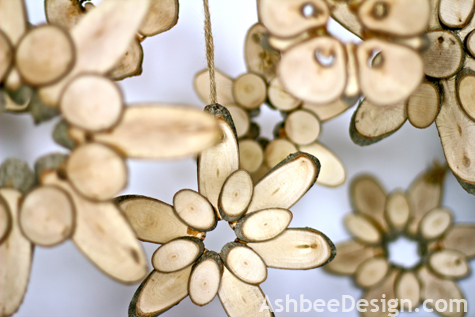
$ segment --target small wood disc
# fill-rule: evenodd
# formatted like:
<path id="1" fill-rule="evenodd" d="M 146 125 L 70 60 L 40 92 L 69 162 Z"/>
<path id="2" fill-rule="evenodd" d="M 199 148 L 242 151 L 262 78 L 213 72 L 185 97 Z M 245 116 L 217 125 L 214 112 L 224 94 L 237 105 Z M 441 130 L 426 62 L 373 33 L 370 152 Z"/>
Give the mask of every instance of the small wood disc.
<path id="1" fill-rule="evenodd" d="M 122 114 L 123 108 L 123 99 L 121 91 L 117 84 L 106 78 L 98 75 L 87 74 L 79 76 L 67 85 L 62 95 L 60 102 L 60 108 L 65 119 L 70 123 L 83 129 L 94 132 L 108 129 L 118 122 Z"/>
<path id="2" fill-rule="evenodd" d="M 7 238 L 12 226 L 12 217 L 9 210 L 8 205 L 0 195 L 0 246 L 4 240 Z"/>
<path id="3" fill-rule="evenodd" d="M 287 228 L 291 221 L 293 216 L 289 210 L 277 208 L 270 209 L 267 209 L 251 213 L 240 219 L 236 225 L 235 230 L 237 237 L 242 240 L 249 242 L 260 242 L 269 240 L 274 238 L 281 234 Z"/>
<path id="4" fill-rule="evenodd" d="M 253 195 L 254 185 L 250 174 L 246 170 L 240 169 L 231 174 L 226 180 L 222 188 L 218 201 L 219 210 L 221 217 L 227 221 L 234 221 L 240 218 L 247 210 Z"/>
<path id="5" fill-rule="evenodd" d="M 452 76 L 462 67 L 463 53 L 462 45 L 459 39 L 452 33 L 448 31 L 433 31 L 425 33 L 430 43 L 429 48 L 422 53 L 425 66 L 425 74 L 428 76 L 438 78 L 447 78 Z M 444 61 L 443 63 L 439 61 Z"/>
<path id="6" fill-rule="evenodd" d="M 89 143 L 80 146 L 73 151 L 66 164 L 67 177 L 78 191 L 86 197 L 95 200 L 107 200 L 118 194 L 126 185 L 128 176 L 127 168 L 124 159 L 114 151 L 108 147 L 97 143 Z"/>
<path id="7" fill-rule="evenodd" d="M 464 224 L 459 224 L 451 227 L 440 241 L 440 244 L 446 249 L 450 249 L 457 250 L 465 254 L 469 258 L 475 257 L 475 244 L 472 242 L 475 241 L 475 225 Z"/>
<path id="8" fill-rule="evenodd" d="M 404 306 L 405 311 L 410 308 L 418 307 L 420 302 L 420 292 L 421 288 L 420 283 L 416 276 L 414 272 L 410 271 L 405 272 L 401 273 L 396 282 L 395 287 L 395 294 L 398 299 L 407 301 L 408 300 L 412 303 L 410 304 L 406 302 L 401 302 Z"/>
<path id="9" fill-rule="evenodd" d="M 252 73 L 245 73 L 236 79 L 233 84 L 233 94 L 234 98 L 238 104 L 247 109 L 253 109 L 258 107 L 266 100 L 267 94 L 267 85 L 265 80 L 260 76 L 256 74 Z"/>
<path id="10" fill-rule="evenodd" d="M 371 258 L 359 265 L 356 271 L 355 276 L 355 281 L 359 287 L 363 288 L 367 288 L 375 285 L 382 281 L 389 271 L 389 265 L 387 259 L 382 256 Z"/>
<path id="11" fill-rule="evenodd" d="M 68 73 L 73 67 L 75 60 L 75 50 L 73 42 L 69 34 L 61 28 L 53 25 L 44 25 L 33 29 L 26 34 L 18 45 L 16 50 L 15 59 L 16 66 L 23 80 L 34 86 L 50 84 L 60 79 Z"/>
<path id="12" fill-rule="evenodd" d="M 446 249 L 444 250 L 438 251 L 431 254 L 428 259 L 428 264 L 430 269 L 438 275 L 444 278 L 462 278 L 466 276 L 470 273 L 470 267 L 468 263 L 465 255 L 459 251 L 455 250 Z"/>
<path id="13" fill-rule="evenodd" d="M 248 132 L 250 125 L 250 121 L 249 114 L 244 110 L 240 107 L 236 105 L 226 105 L 226 107 L 229 111 L 231 114 L 236 130 L 237 136 L 238 138 L 242 137 Z"/>
<path id="14" fill-rule="evenodd" d="M 71 236 L 73 232 L 75 223 L 75 210 L 70 197 L 66 192 L 59 188 L 54 186 L 41 186 L 28 193 L 21 206 L 19 217 L 19 223 L 23 233 L 32 243 L 43 246 L 52 246 L 61 243 Z"/>
<path id="15" fill-rule="evenodd" d="M 290 154 L 294 153 L 298 151 L 295 145 L 289 141 L 285 139 L 275 139 L 269 143 L 265 149 L 265 158 L 266 162 L 269 167 L 273 167 L 285 159 Z"/>
<path id="16" fill-rule="evenodd" d="M 349 232 L 357 239 L 363 242 L 371 244 L 376 244 L 380 242 L 382 238 L 381 232 L 377 228 L 368 218 L 360 214 L 349 214 L 344 218 L 344 223 Z"/>
<path id="17" fill-rule="evenodd" d="M 188 226 L 199 231 L 208 231 L 213 229 L 216 227 L 217 221 L 215 211 L 213 207 L 207 199 L 199 193 L 189 189 L 184 189 L 176 193 L 173 199 L 174 209 L 177 216 Z"/>
<path id="18" fill-rule="evenodd" d="M 421 237 L 427 240 L 431 240 L 439 237 L 448 229 L 452 222 L 452 215 L 450 211 L 446 209 L 442 208 L 435 208 L 428 212 L 422 219 L 419 225 L 419 233 Z"/>
<path id="19" fill-rule="evenodd" d="M 465 46 L 468 51 L 473 58 L 475 55 L 475 29 L 468 34 L 468 35 L 465 40 Z"/>
<path id="20" fill-rule="evenodd" d="M 285 90 L 281 83 L 280 79 L 277 77 L 270 82 L 268 90 L 268 96 L 269 100 L 274 107 L 280 110 L 285 111 L 289 111 L 294 109 L 301 104 L 301 100 L 294 97 L 287 92 Z"/>
<path id="21" fill-rule="evenodd" d="M 220 254 L 227 268 L 237 277 L 244 282 L 249 284 L 258 285 L 267 279 L 267 269 L 266 265 L 260 256 L 250 248 L 241 243 L 231 242 L 223 247 Z"/>
<path id="22" fill-rule="evenodd" d="M 404 229 L 408 222 L 410 214 L 410 208 L 408 200 L 405 194 L 401 191 L 393 191 L 388 197 L 386 201 L 385 213 L 386 219 L 389 225 L 394 229 L 398 231 L 402 231 Z"/>
<path id="23" fill-rule="evenodd" d="M 180 238 L 171 241 L 159 247 L 154 253 L 152 257 L 152 265 L 158 272 L 169 273 L 178 271 L 190 265 L 200 257 L 204 250 L 204 246 L 201 240 L 194 238 Z"/>
<path id="24" fill-rule="evenodd" d="M 256 23 L 247 31 L 244 48 L 244 54 L 247 70 L 260 74 L 265 77 L 267 81 L 268 81 L 275 77 L 276 73 L 276 65 L 280 59 L 280 55 L 281 54 L 262 45 L 268 35 L 268 32 L 262 24 Z"/>
<path id="25" fill-rule="evenodd" d="M 299 145 L 306 145 L 311 143 L 317 140 L 320 134 L 321 129 L 319 120 L 314 114 L 309 111 L 303 110 L 298 110 L 289 114 L 286 119 L 284 128 L 287 136 L 291 141 Z"/>
<path id="26" fill-rule="evenodd" d="M 0 82 L 2 82 L 5 76 L 9 71 L 12 65 L 13 55 L 13 49 L 11 44 L 8 38 L 4 32 L 0 30 Z"/>
<path id="27" fill-rule="evenodd" d="M 160 33 L 164 32 L 170 29 L 175 26 L 178 20 L 178 15 L 179 7 L 178 0 L 162 0 L 158 1 L 151 1 L 150 7 L 145 18 L 140 27 L 139 33 L 145 36 L 153 36 Z"/>
<path id="28" fill-rule="evenodd" d="M 188 290 L 191 301 L 199 306 L 203 306 L 212 301 L 217 294 L 220 286 L 222 271 L 222 263 L 218 254 L 212 251 L 208 251 L 198 260 L 192 271 L 189 281 Z M 209 256 L 205 257 L 209 253 L 213 253 L 216 257 Z"/>
<path id="29" fill-rule="evenodd" d="M 419 86 L 416 90 L 407 100 L 406 106 L 408 110 L 406 110 L 408 119 L 414 127 L 423 129 L 429 127 L 435 120 L 439 112 L 440 106 L 440 98 L 439 93 L 435 85 L 429 82 L 425 82 Z"/>
<path id="30" fill-rule="evenodd" d="M 239 144 L 240 164 L 242 168 L 252 173 L 258 170 L 262 164 L 264 159 L 264 152 L 262 148 L 259 143 L 253 140 L 241 140 Z"/>
<path id="31" fill-rule="evenodd" d="M 475 0 L 464 0 L 460 1 L 448 0 L 440 0 L 438 9 L 440 21 L 446 26 L 450 28 L 461 28 L 465 26 L 469 21 L 472 16 L 475 3 Z"/>
<path id="32" fill-rule="evenodd" d="M 475 115 L 475 75 L 468 74 L 463 76 L 458 80 L 457 85 L 457 90 L 458 98 L 462 107 L 467 115 L 474 121 Z"/>

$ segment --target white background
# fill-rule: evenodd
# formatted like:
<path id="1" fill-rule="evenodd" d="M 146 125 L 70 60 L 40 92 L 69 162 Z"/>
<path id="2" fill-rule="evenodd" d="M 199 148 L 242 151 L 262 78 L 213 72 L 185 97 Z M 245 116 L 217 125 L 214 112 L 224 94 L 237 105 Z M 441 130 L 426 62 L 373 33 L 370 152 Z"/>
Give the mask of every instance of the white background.
<path id="1" fill-rule="evenodd" d="M 29 288 L 18 316 L 126 316 L 128 304 L 137 285 L 124 286 L 101 274 L 69 241 L 53 248 L 36 248 Z M 178 24 L 170 31 L 148 39 L 143 43 L 145 54 L 142 76 L 121 81 L 128 103 L 147 101 L 184 104 L 203 107 L 193 90 L 192 83 L 194 74 L 205 67 L 202 0 L 180 0 L 180 16 Z M 443 163 L 444 158 L 435 126 L 420 131 L 407 123 L 397 133 L 380 143 L 364 148 L 354 145 L 347 134 L 353 108 L 343 115 L 324 124 L 320 140 L 340 157 L 347 169 L 349 181 L 357 173 L 368 172 L 374 174 L 389 191 L 398 188 L 406 189 L 415 176 L 437 159 Z M 216 66 L 234 78 L 246 71 L 243 56 L 243 43 L 247 29 L 257 21 L 255 0 L 211 0 L 210 4 L 216 50 Z M 289 294 L 290 298 L 298 299 L 301 294 L 313 301 L 317 299 L 341 299 L 341 295 L 350 295 L 358 299 L 362 292 L 354 287 L 350 278 L 327 275 L 322 269 L 306 271 L 290 271 L 269 269 L 268 278 L 261 286 L 272 302 Z M 170 162 L 129 161 L 130 181 L 125 193 L 148 195 L 170 203 L 175 192 L 183 188 L 197 189 L 195 161 L 191 158 Z M 337 189 L 331 189 L 316 185 L 292 209 L 294 217 L 291 227 L 309 226 L 322 231 L 336 243 L 349 237 L 342 226 L 342 216 L 351 211 L 347 183 Z M 34 127 L 29 116 L 4 115 L 0 116 L 0 160 L 11 156 L 26 159 L 31 164 L 41 155 L 61 149 L 51 141 L 50 132 L 56 121 Z M 453 210 L 457 222 L 475 222 L 474 197 L 466 194 L 450 174 L 446 180 L 443 204 Z M 203 308 L 196 306 L 187 298 L 162 316 L 226 316 L 218 299 Z M 234 234 L 225 223 L 220 223 L 215 231 L 209 234 L 205 242 L 208 248 L 219 252 L 223 244 L 234 239 Z M 473 276 L 459 283 L 471 307 L 467 316 L 475 316 L 475 279 Z M 280 118 L 279 114 L 265 107 L 259 120 L 263 127 L 263 134 L 270 137 L 273 126 Z M 43 0 L 27 0 L 30 22 L 37 24 L 44 21 Z M 307 313 L 276 313 L 277 316 L 316 316 L 314 311 Z M 335 26 L 331 30 L 347 40 L 352 37 Z M 149 258 L 157 246 L 152 244 L 144 244 Z M 409 256 L 405 249 L 399 249 L 397 255 Z M 331 314 L 327 312 L 318 316 L 339 316 L 343 313 Z M 432 313 L 421 313 L 417 316 L 436 316 Z M 344 316 L 358 316 L 355 311 Z M 473 260 L 470 267 L 475 268 Z"/>

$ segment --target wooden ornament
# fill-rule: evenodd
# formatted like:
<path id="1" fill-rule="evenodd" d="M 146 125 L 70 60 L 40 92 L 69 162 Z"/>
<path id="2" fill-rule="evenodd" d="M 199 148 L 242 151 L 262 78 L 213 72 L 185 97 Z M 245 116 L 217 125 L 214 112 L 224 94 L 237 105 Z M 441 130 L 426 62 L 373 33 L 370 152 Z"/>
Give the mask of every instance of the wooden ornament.
<path id="1" fill-rule="evenodd" d="M 421 293 L 421 286 L 419 281 L 415 272 L 411 271 L 405 271 L 400 274 L 395 284 L 395 292 L 396 298 L 400 298 L 406 301 L 401 305 L 404 310 L 414 307 L 418 307 L 420 303 Z M 406 302 L 409 301 L 409 303 Z"/>
<path id="2" fill-rule="evenodd" d="M 265 209 L 248 214 L 244 217 L 240 218 L 234 229 L 237 237 L 242 241 L 251 242 L 261 242 L 273 239 L 283 233 L 290 223 L 292 219 L 292 214 L 289 210 L 276 208 L 272 209 Z"/>
<path id="3" fill-rule="evenodd" d="M 251 176 L 246 170 L 240 169 L 231 174 L 225 181 L 222 187 L 218 200 L 218 208 L 220 217 L 225 220 L 232 222 L 240 219 L 247 209 L 253 196 L 254 186 Z"/>
<path id="4" fill-rule="evenodd" d="M 387 259 L 384 257 L 375 257 L 367 260 L 360 264 L 355 274 L 355 283 L 361 288 L 367 288 L 375 285 L 382 281 L 386 276 L 390 268 Z"/>
<path id="5" fill-rule="evenodd" d="M 268 32 L 262 24 L 256 23 L 247 31 L 244 47 L 244 55 L 247 68 L 250 71 L 261 75 L 265 77 L 267 82 L 271 80 L 276 76 L 276 66 L 280 58 L 280 54 L 264 44 L 268 41 Z"/>
<path id="6" fill-rule="evenodd" d="M 176 193 L 173 199 L 174 210 L 177 217 L 189 227 L 199 231 L 209 231 L 214 229 L 217 225 L 216 212 L 207 199 L 195 191 L 185 189 Z"/>
<path id="7" fill-rule="evenodd" d="M 152 257 L 152 264 L 155 269 L 156 270 L 163 273 L 169 273 L 181 270 L 187 267 L 197 260 L 200 257 L 204 250 L 204 244 L 199 239 L 186 237 L 173 240 L 163 245 L 156 250 Z"/>
<path id="8" fill-rule="evenodd" d="M 258 75 L 251 73 L 245 73 L 234 80 L 233 85 L 233 93 L 234 99 L 238 104 L 246 109 L 253 109 L 260 106 L 265 100 L 267 96 L 267 87 L 266 83 L 264 79 Z"/>
<path id="9" fill-rule="evenodd" d="M 213 251 L 206 251 L 196 262 L 193 267 L 188 286 L 188 290 L 191 301 L 198 306 L 203 306 L 211 302 L 216 296 L 220 287 L 223 270 L 223 265 L 219 254 Z"/>
<path id="10" fill-rule="evenodd" d="M 238 278 L 245 283 L 253 285 L 258 285 L 265 281 L 267 277 L 267 268 L 262 258 L 251 248 L 239 242 L 231 242 L 224 245 L 220 253 L 221 258 L 226 268 Z"/>
<path id="11" fill-rule="evenodd" d="M 415 127 L 423 129 L 428 127 L 435 121 L 440 109 L 440 98 L 437 86 L 430 82 L 425 82 L 419 86 L 413 94 L 406 100 L 406 111 L 409 122 Z"/>

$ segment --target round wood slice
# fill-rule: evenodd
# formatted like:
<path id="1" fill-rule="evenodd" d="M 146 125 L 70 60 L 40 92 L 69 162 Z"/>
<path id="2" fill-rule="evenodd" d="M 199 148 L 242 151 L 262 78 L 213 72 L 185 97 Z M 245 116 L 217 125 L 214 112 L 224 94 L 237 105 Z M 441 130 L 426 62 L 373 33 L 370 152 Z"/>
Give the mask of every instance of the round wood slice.
<path id="1" fill-rule="evenodd" d="M 173 240 L 159 247 L 154 253 L 152 257 L 152 264 L 155 269 L 156 270 L 163 273 L 169 273 L 181 270 L 195 262 L 200 257 L 204 250 L 204 245 L 202 241 L 198 239 L 189 237 L 184 237 Z"/>
<path id="2" fill-rule="evenodd" d="M 222 247 L 220 255 L 227 269 L 243 282 L 254 285 L 257 285 L 265 281 L 267 277 L 267 268 L 262 258 L 252 249 L 241 243 L 235 242 L 231 242 Z"/>
<path id="3" fill-rule="evenodd" d="M 475 257 L 475 243 L 473 243 L 475 236 L 475 226 L 467 224 L 457 224 L 448 229 L 446 233 L 440 241 L 441 246 L 446 249 L 458 250 L 464 254 L 469 258 Z"/>
<path id="4" fill-rule="evenodd" d="M 283 111 L 289 111 L 294 109 L 300 105 L 301 101 L 290 94 L 286 92 L 280 81 L 279 77 L 275 77 L 269 84 L 268 92 L 268 97 L 271 104 L 276 108 Z"/>
<path id="5" fill-rule="evenodd" d="M 400 299 L 400 304 L 406 311 L 410 308 L 412 309 L 418 307 L 420 303 L 420 295 L 421 287 L 416 275 L 413 271 L 406 271 L 401 273 L 396 281 L 395 286 L 395 292 L 396 298 Z"/>
<path id="6" fill-rule="evenodd" d="M 276 76 L 276 65 L 280 59 L 280 54 L 274 51 L 269 49 L 263 45 L 268 36 L 268 32 L 262 24 L 256 23 L 248 30 L 245 41 L 244 48 L 244 55 L 247 68 L 250 71 L 264 76 L 268 82 Z"/>
<path id="7" fill-rule="evenodd" d="M 385 214 L 387 222 L 393 230 L 395 230 L 398 232 L 402 231 L 406 226 L 408 222 L 410 215 L 410 208 L 408 200 L 403 191 L 398 190 L 389 194 L 387 198 L 385 210 Z"/>
<path id="8" fill-rule="evenodd" d="M 272 239 L 276 237 L 286 230 L 292 219 L 293 215 L 289 210 L 276 208 L 272 209 L 267 209 L 258 211 L 248 214 L 237 222 L 234 229 L 237 237 L 242 240 L 248 242 L 263 242 Z"/>
<path id="9" fill-rule="evenodd" d="M 464 0 L 460 1 L 450 0 L 440 0 L 439 5 L 439 15 L 440 21 L 446 26 L 450 28 L 461 28 L 465 26 L 469 21 L 472 16 L 475 4 L 475 0 Z"/>
<path id="10" fill-rule="evenodd" d="M 245 110 L 240 107 L 236 105 L 227 105 L 226 107 L 229 111 L 230 112 L 233 119 L 233 122 L 235 126 L 238 139 L 239 138 L 244 136 L 248 133 L 250 126 L 250 120 L 249 115 Z"/>
<path id="11" fill-rule="evenodd" d="M 361 288 L 366 288 L 371 287 L 381 282 L 387 275 L 390 269 L 389 264 L 385 256 L 381 256 L 368 259 L 359 265 L 356 271 L 354 276 L 356 284 Z"/>
<path id="12" fill-rule="evenodd" d="M 217 294 L 221 283 L 221 278 L 223 271 L 222 262 L 218 253 L 211 251 L 207 251 L 198 259 L 193 267 L 189 281 L 188 290 L 191 301 L 198 306 L 204 306 L 213 300 Z"/>
<path id="13" fill-rule="evenodd" d="M 352 235 L 358 240 L 370 244 L 377 244 L 381 242 L 382 238 L 382 234 L 379 230 L 369 218 L 370 217 L 359 214 L 355 214 L 351 213 L 346 216 L 344 220 L 345 226 L 350 233 Z"/>
<path id="14" fill-rule="evenodd" d="M 113 150 L 106 146 L 96 143 L 87 143 L 75 149 L 70 156 L 66 164 L 67 177 L 75 188 L 83 195 L 88 198 L 96 200 L 107 200 L 118 194 L 126 186 L 128 177 L 128 171 L 124 159 Z"/>
<path id="15" fill-rule="evenodd" d="M 252 73 L 245 73 L 234 80 L 233 87 L 233 94 L 234 98 L 239 105 L 247 109 L 253 109 L 258 107 L 266 100 L 267 96 L 267 85 L 265 80 L 260 76 L 256 74 Z"/>
<path id="16" fill-rule="evenodd" d="M 45 0 L 45 8 L 46 18 L 48 23 L 58 25 L 68 30 L 77 24 L 79 20 L 83 16 L 85 12 L 85 8 L 82 6 L 80 1 L 62 0 Z"/>
<path id="17" fill-rule="evenodd" d="M 124 104 L 122 93 L 118 85 L 105 77 L 97 75 L 81 75 L 74 79 L 66 86 L 64 91 L 60 100 L 60 109 L 65 119 L 71 124 L 88 131 L 95 132 L 112 128 L 119 120 L 123 112 Z"/>
<path id="18" fill-rule="evenodd" d="M 429 48 L 422 53 L 425 66 L 425 74 L 428 76 L 438 78 L 447 78 L 452 76 L 462 68 L 463 54 L 463 47 L 459 38 L 449 31 L 431 31 L 425 34 L 430 42 Z M 439 61 L 444 61 L 443 63 Z"/>
<path id="19" fill-rule="evenodd" d="M 423 82 L 416 90 L 406 101 L 406 109 L 408 120 L 414 127 L 422 129 L 429 127 L 435 120 L 439 112 L 440 106 L 440 96 L 437 87 L 430 82 Z"/>
<path id="20" fill-rule="evenodd" d="M 26 34 L 18 45 L 15 54 L 15 64 L 23 80 L 33 86 L 39 86 L 49 84 L 59 80 L 67 74 L 72 68 L 75 62 L 75 50 L 73 42 L 69 34 L 61 28 L 53 25 L 44 25 L 33 29 Z"/>
<path id="21" fill-rule="evenodd" d="M 166 31 L 170 29 L 175 26 L 178 20 L 179 5 L 178 0 L 152 0 L 149 9 L 145 18 L 140 27 L 139 32 L 141 34 L 149 37 Z"/>
<path id="22" fill-rule="evenodd" d="M 217 98 L 221 104 L 225 105 L 230 104 L 235 104 L 236 102 L 233 95 L 233 80 L 228 76 L 217 70 L 215 72 L 215 77 L 217 89 Z M 194 89 L 203 103 L 208 104 L 210 103 L 210 88 L 209 73 L 208 68 L 196 74 L 194 80 Z"/>
<path id="23" fill-rule="evenodd" d="M 285 139 L 275 139 L 269 143 L 266 147 L 264 152 L 266 164 L 270 167 L 274 167 L 275 166 L 282 161 L 289 155 L 298 151 L 296 146 L 291 142 Z"/>
<path id="24" fill-rule="evenodd" d="M 10 232 L 12 224 L 12 217 L 10 213 L 7 202 L 0 196 L 0 245 L 3 243 L 8 236 Z"/>
<path id="25" fill-rule="evenodd" d="M 41 186 L 28 193 L 22 203 L 19 215 L 19 224 L 23 233 L 32 243 L 43 246 L 52 246 L 61 243 L 72 236 L 75 226 L 75 210 L 70 197 L 66 192 L 59 188 L 54 186 Z"/>
<path id="26" fill-rule="evenodd" d="M 177 216 L 189 227 L 199 231 L 209 231 L 214 229 L 217 224 L 216 214 L 214 208 L 207 199 L 197 192 L 189 189 L 184 189 L 176 193 L 173 199 L 174 210 Z"/>
<path id="27" fill-rule="evenodd" d="M 309 111 L 305 110 L 298 110 L 289 114 L 286 119 L 284 128 L 287 137 L 293 142 L 299 145 L 306 145 L 312 143 L 317 140 L 320 134 L 321 130 L 320 122 L 316 116 Z"/>
<path id="28" fill-rule="evenodd" d="M 254 187 L 251 175 L 245 170 L 241 169 L 236 171 L 228 177 L 223 185 L 218 201 L 219 211 L 222 219 L 232 222 L 238 220 L 246 211 L 252 199 Z"/>
<path id="29" fill-rule="evenodd" d="M 302 108 L 310 111 L 314 113 L 318 117 L 320 121 L 324 122 L 337 116 L 350 108 L 347 104 L 340 99 L 335 101 L 328 104 L 322 105 L 313 104 L 307 103 L 302 104 Z"/>
<path id="30" fill-rule="evenodd" d="M 448 209 L 442 208 L 435 208 L 428 212 L 424 216 L 420 222 L 419 227 L 419 235 L 426 240 L 431 240 L 435 239 L 439 237 L 448 229 L 452 222 L 452 213 Z"/>
<path id="31" fill-rule="evenodd" d="M 383 187 L 376 179 L 369 175 L 361 175 L 352 181 L 350 189 L 350 196 L 353 208 L 360 213 L 370 217 L 374 221 L 383 229 L 387 228 L 386 220 L 384 216 L 386 203 L 386 193 Z"/>
<path id="32" fill-rule="evenodd" d="M 13 48 L 7 36 L 4 32 L 0 30 L 0 82 L 2 82 L 5 77 L 8 73 L 10 69 L 13 65 L 12 60 L 13 62 Z"/>
<path id="33" fill-rule="evenodd" d="M 475 75 L 470 74 L 466 74 L 459 78 L 457 82 L 457 93 L 458 99 L 462 108 L 469 117 L 473 120 L 475 120 L 475 105 L 474 107 L 475 95 L 474 91 L 475 87 Z"/>
<path id="34" fill-rule="evenodd" d="M 264 160 L 264 153 L 259 143 L 253 140 L 241 140 L 239 143 L 240 163 L 241 167 L 246 170 L 252 173 L 256 172 L 261 166 Z"/>
<path id="35" fill-rule="evenodd" d="M 429 268 L 437 275 L 443 278 L 462 278 L 468 276 L 470 272 L 470 267 L 468 263 L 465 255 L 461 252 L 456 250 L 445 249 L 443 250 L 437 251 L 429 255 L 427 263 Z"/>

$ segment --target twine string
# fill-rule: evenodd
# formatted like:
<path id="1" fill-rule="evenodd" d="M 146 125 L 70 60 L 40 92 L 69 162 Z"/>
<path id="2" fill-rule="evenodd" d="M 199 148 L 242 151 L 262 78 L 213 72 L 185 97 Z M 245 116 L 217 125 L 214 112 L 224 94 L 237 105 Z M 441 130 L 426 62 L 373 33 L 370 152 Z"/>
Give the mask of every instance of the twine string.
<path id="1" fill-rule="evenodd" d="M 211 21 L 209 9 L 209 5 L 208 0 L 203 0 L 204 8 L 205 19 L 204 26 L 205 35 L 206 55 L 207 62 L 209 74 L 210 88 L 210 97 L 209 97 L 211 105 L 217 104 L 217 94 L 215 74 L 214 53 L 214 44 L 212 32 L 211 27 Z"/>

